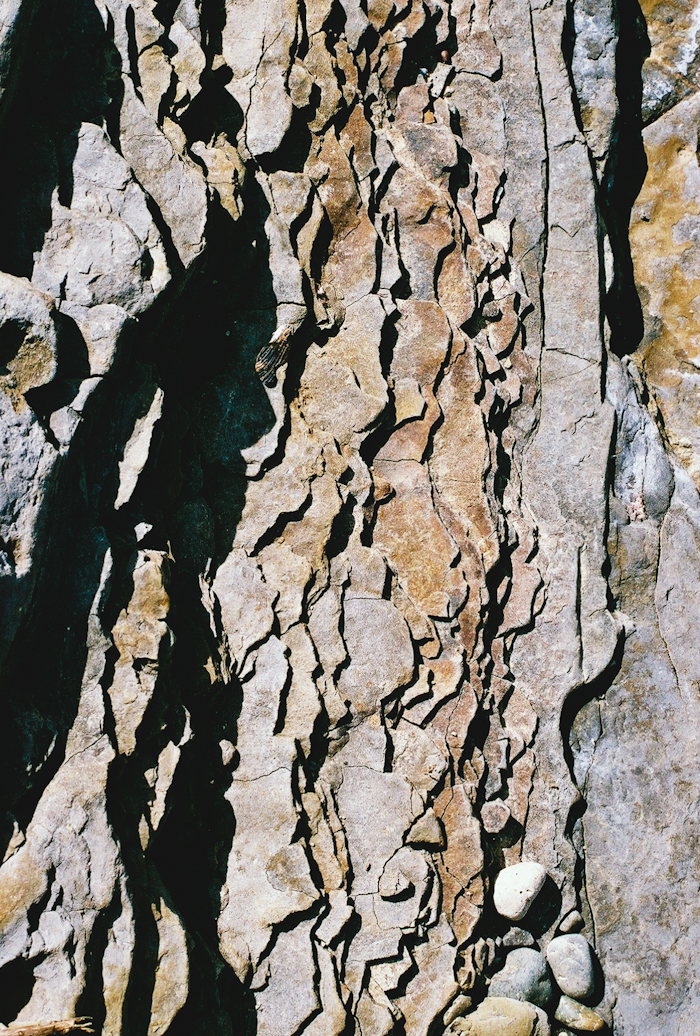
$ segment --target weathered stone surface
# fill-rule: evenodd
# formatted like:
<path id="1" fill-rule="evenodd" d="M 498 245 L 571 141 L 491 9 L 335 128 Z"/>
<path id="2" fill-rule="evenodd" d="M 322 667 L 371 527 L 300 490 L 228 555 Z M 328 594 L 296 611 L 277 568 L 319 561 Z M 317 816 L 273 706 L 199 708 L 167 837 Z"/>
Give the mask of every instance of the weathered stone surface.
<path id="1" fill-rule="evenodd" d="M 697 1017 L 698 664 L 693 635 L 700 581 L 700 430 L 696 397 L 698 13 L 694 0 L 649 0 L 637 5 L 599 0 L 339 0 L 152 3 L 82 0 L 50 5 L 11 0 L 0 11 L 0 237 L 0 1022 L 43 1026 L 90 1014 L 103 1036 L 295 1036 L 548 1033 L 544 1011 L 499 992 L 550 1006 L 547 968 L 537 947 L 547 947 L 562 990 L 583 997 L 591 990 L 590 944 L 604 971 L 596 1017 L 617 1035 L 682 1036 Z M 592 1019 L 564 997 L 567 1028 Z"/>

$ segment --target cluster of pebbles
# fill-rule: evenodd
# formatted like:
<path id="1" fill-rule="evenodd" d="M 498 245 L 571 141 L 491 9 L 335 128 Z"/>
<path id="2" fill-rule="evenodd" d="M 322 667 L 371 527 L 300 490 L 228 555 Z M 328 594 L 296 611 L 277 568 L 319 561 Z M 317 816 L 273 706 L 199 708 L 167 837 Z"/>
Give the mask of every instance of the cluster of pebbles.
<path id="1" fill-rule="evenodd" d="M 445 1014 L 446 1036 L 548 1036 L 607 1031 L 604 1019 L 588 1005 L 596 996 L 596 966 L 593 950 L 585 937 L 574 930 L 583 926 L 581 915 L 573 910 L 559 925 L 557 935 L 549 941 L 544 952 L 530 946 L 517 946 L 508 952 L 503 967 L 492 977 L 486 998 L 473 1010 L 470 997 L 460 997 Z M 513 922 L 524 919 L 540 895 L 547 880 L 547 873 L 541 865 L 532 861 L 524 861 L 501 870 L 494 885 L 494 907 L 501 916 Z"/>

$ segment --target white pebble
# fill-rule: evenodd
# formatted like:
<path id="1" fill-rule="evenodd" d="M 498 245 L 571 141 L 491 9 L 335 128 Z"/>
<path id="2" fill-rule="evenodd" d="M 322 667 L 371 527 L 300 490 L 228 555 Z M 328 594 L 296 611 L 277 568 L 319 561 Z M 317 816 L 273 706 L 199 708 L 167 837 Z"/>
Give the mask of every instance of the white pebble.
<path id="1" fill-rule="evenodd" d="M 497 876 L 494 888 L 494 905 L 499 914 L 511 920 L 519 920 L 524 917 L 544 885 L 547 875 L 544 867 L 533 861 L 525 861 L 505 868 Z"/>

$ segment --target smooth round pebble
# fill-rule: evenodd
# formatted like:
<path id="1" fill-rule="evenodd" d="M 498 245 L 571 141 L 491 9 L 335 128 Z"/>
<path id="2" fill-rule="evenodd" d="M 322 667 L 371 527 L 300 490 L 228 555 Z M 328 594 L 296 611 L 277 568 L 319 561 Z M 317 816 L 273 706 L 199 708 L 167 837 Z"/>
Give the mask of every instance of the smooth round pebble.
<path id="1" fill-rule="evenodd" d="M 571 933 L 583 927 L 584 923 L 581 913 L 577 910 L 573 909 L 562 920 L 559 926 L 560 931 L 563 933 Z"/>
<path id="2" fill-rule="evenodd" d="M 595 1032 L 604 1028 L 604 1021 L 598 1014 L 589 1008 L 588 1008 L 565 995 L 561 997 L 555 1013 L 555 1019 L 577 1032 Z"/>
<path id="3" fill-rule="evenodd" d="M 547 948 L 546 957 L 556 981 L 563 993 L 576 999 L 584 999 L 592 994 L 595 985 L 592 951 L 585 937 L 579 934 L 567 934 L 552 939 Z"/>
<path id="4" fill-rule="evenodd" d="M 553 990 L 545 956 L 536 950 L 528 948 L 519 948 L 511 951 L 507 956 L 504 967 L 492 977 L 488 997 L 505 997 L 521 1001 L 525 1001 L 546 1009 L 552 1001 Z"/>
<path id="5" fill-rule="evenodd" d="M 534 1005 L 511 999 L 494 997 L 483 1001 L 473 1013 L 453 1021 L 448 1031 L 449 1035 L 460 1036 L 550 1036 L 550 1027 L 547 1017 L 543 1011 Z"/>
<path id="6" fill-rule="evenodd" d="M 511 920 L 521 920 L 526 914 L 544 885 L 547 875 L 544 867 L 533 861 L 524 861 L 505 868 L 498 874 L 494 886 L 494 905 L 499 914 Z"/>

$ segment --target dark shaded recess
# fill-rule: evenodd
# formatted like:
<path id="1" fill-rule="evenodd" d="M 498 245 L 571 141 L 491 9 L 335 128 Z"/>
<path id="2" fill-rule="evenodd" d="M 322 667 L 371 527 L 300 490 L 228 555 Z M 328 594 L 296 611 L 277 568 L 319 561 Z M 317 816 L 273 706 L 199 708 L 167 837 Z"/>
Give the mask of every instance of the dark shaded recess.
<path id="1" fill-rule="evenodd" d="M 89 355 L 85 342 L 74 320 L 66 314 L 56 311 L 55 320 L 57 334 L 56 351 L 57 368 L 54 378 L 47 384 L 30 390 L 25 393 L 26 400 L 47 432 L 50 415 L 57 410 L 69 404 L 75 397 L 82 381 L 90 375 Z"/>
<path id="2" fill-rule="evenodd" d="M 611 331 L 610 349 L 618 356 L 630 354 L 637 348 L 644 335 L 643 311 L 636 288 L 629 239 L 629 226 L 631 211 L 646 176 L 647 164 L 642 135 L 642 64 L 651 51 L 645 22 L 637 0 L 617 0 L 619 36 L 616 54 L 616 86 L 619 110 L 615 121 L 610 149 L 598 195 L 601 214 L 609 237 L 614 261 L 613 280 L 605 302 L 605 312 Z"/>
<path id="3" fill-rule="evenodd" d="M 8 1024 L 13 1021 L 19 1012 L 31 997 L 35 982 L 34 969 L 43 957 L 30 960 L 20 957 L 9 962 L 0 969 L 0 1001 L 3 1024 Z"/>
<path id="4" fill-rule="evenodd" d="M 572 781 L 576 787 L 572 741 L 574 737 L 574 725 L 577 717 L 584 707 L 595 699 L 602 699 L 612 685 L 620 670 L 624 653 L 625 639 L 624 631 L 621 630 L 611 659 L 607 667 L 591 682 L 576 688 L 568 695 L 563 705 L 560 720 L 560 727 L 564 756 L 570 771 Z M 582 795 L 572 807 L 566 825 L 566 833 L 570 836 L 576 823 L 585 814 L 587 803 Z"/>
<path id="5" fill-rule="evenodd" d="M 40 250 L 51 221 L 51 195 L 57 187 L 62 205 L 70 205 L 72 194 L 72 165 L 81 121 L 101 125 L 121 96 L 120 58 L 92 0 L 63 0 L 61 4 L 43 0 L 30 6 L 36 11 L 23 39 L 25 51 L 13 90 L 13 104 L 0 125 L 0 151 L 3 157 L 0 172 L 0 269 L 19 276 L 31 276 L 34 252 Z"/>
<path id="6" fill-rule="evenodd" d="M 290 125 L 279 146 L 273 153 L 259 156 L 258 161 L 261 169 L 268 174 L 282 170 L 299 173 L 303 171 L 305 163 L 311 149 L 312 137 L 304 114 L 298 108 L 293 108 Z"/>
<path id="7" fill-rule="evenodd" d="M 190 142 L 201 140 L 208 143 L 219 134 L 223 132 L 231 142 L 235 142 L 243 124 L 243 112 L 226 89 L 226 84 L 232 79 L 232 72 L 226 65 L 214 71 L 206 69 L 200 78 L 201 90 L 191 102 L 180 118 L 180 125 Z"/>
<path id="8" fill-rule="evenodd" d="M 23 343 L 27 328 L 17 321 L 9 320 L 0 326 L 0 375 L 7 375 L 9 372 L 7 365 L 14 359 Z"/>
<path id="9" fill-rule="evenodd" d="M 437 12 L 431 17 L 426 17 L 426 21 L 420 31 L 414 35 L 407 38 L 401 66 L 395 80 L 393 88 L 388 95 L 390 102 L 394 103 L 402 88 L 426 81 L 428 76 L 433 72 L 440 58 L 437 43 L 436 25 L 443 12 L 438 8 Z M 409 4 L 405 9 L 405 17 L 412 10 Z"/>
<path id="10" fill-rule="evenodd" d="M 221 208 L 213 208 L 208 227 L 209 247 L 202 264 L 184 286 L 175 284 L 125 337 L 120 361 L 91 398 L 57 480 L 48 513 L 46 555 L 26 624 L 12 645 L 0 689 L 0 783 L 4 846 L 11 835 L 13 815 L 24 829 L 63 758 L 66 734 L 75 717 L 86 656 L 87 622 L 108 547 L 113 556 L 113 573 L 102 613 L 103 628 L 109 629 L 132 594 L 135 556 L 134 522 L 144 520 L 154 525 L 145 546 L 173 551 L 169 590 L 175 645 L 171 656 L 163 655 L 160 680 L 139 732 L 137 753 L 112 765 L 107 799 L 110 819 L 122 848 L 135 915 L 136 953 L 125 1008 L 129 1033 L 146 1034 L 158 945 L 151 905 L 161 893 L 183 919 L 192 940 L 190 998 L 172 1032 L 254 1034 L 253 1004 L 219 954 L 216 927 L 220 893 L 233 831 L 233 814 L 223 795 L 230 778 L 221 761 L 220 739 L 235 741 L 240 695 L 219 680 L 212 684 L 203 666 L 215 652 L 197 578 L 208 557 L 227 555 L 245 498 L 245 469 L 240 452 L 273 427 L 273 412 L 254 369 L 255 356 L 274 328 L 275 312 L 262 225 L 268 212 L 253 177 L 244 221 L 236 225 Z M 171 796 L 172 807 L 145 858 L 138 840 L 138 821 L 151 794 L 142 775 L 170 739 L 179 740 L 183 731 L 184 704 L 190 713 L 194 738 L 185 745 Z M 147 411 L 157 383 L 165 389 L 164 415 L 155 430 L 152 455 L 132 500 L 115 513 L 113 504 L 118 485 L 118 464 L 136 419 Z M 115 901 L 96 925 L 89 946 L 88 984 L 81 1007 L 97 1019 L 104 1017 L 100 964 L 110 923 L 120 906 Z M 112 649 L 102 684 L 109 687 L 117 653 Z"/>
<path id="11" fill-rule="evenodd" d="M 108 629 L 131 594 L 134 545 L 133 528 L 112 507 L 118 484 L 118 464 L 136 419 L 148 409 L 151 374 L 142 364 L 119 364 L 111 377 L 102 380 L 87 404 L 68 453 L 56 464 L 37 532 L 42 562 L 35 558 L 36 582 L 27 612 L 9 648 L 0 677 L 0 853 L 5 849 L 14 818 L 25 829 L 43 792 L 63 760 L 66 735 L 75 718 L 87 655 L 88 617 L 99 584 L 107 552 L 111 550 L 113 565 L 102 621 Z M 81 363 L 77 341 L 71 347 L 78 355 L 78 371 Z M 69 362 L 68 373 L 77 373 Z"/>
<path id="12" fill-rule="evenodd" d="M 210 62 L 214 55 L 223 54 L 222 36 L 226 21 L 226 0 L 201 0 L 200 17 L 200 29 L 202 36 L 202 47 Z"/>
<path id="13" fill-rule="evenodd" d="M 75 1010 L 75 1017 L 91 1017 L 95 1032 L 100 1033 L 105 1021 L 106 1011 L 103 994 L 103 958 L 109 942 L 110 929 L 121 913 L 120 889 L 117 887 L 109 907 L 96 917 L 85 955 L 86 979 L 83 994 L 79 997 Z"/>
<path id="14" fill-rule="evenodd" d="M 602 699 L 613 684 L 620 670 L 624 653 L 625 639 L 624 631 L 620 631 L 616 647 L 610 662 L 594 681 L 574 689 L 564 702 L 560 719 L 561 738 L 565 759 L 571 775 L 572 782 L 579 792 L 579 796 L 570 809 L 566 823 L 565 832 L 576 849 L 578 844 L 577 831 L 587 808 L 587 802 L 584 795 L 584 788 L 578 788 L 574 767 L 574 746 L 576 739 L 575 725 L 577 719 L 591 702 Z M 577 848 L 574 870 L 575 887 L 585 895 L 586 880 L 585 867 L 585 859 L 581 851 Z M 597 959 L 594 954 L 595 972 L 595 987 L 591 998 L 587 1002 L 593 1004 L 598 1003 L 602 1000 L 605 988 L 605 979 Z"/>
<path id="15" fill-rule="evenodd" d="M 224 963 L 218 948 L 217 918 L 221 908 L 220 892 L 225 880 L 228 857 L 234 832 L 234 814 L 224 795 L 231 782 L 230 766 L 224 767 L 219 743 L 223 738 L 235 744 L 242 697 L 239 687 L 224 684 L 220 679 L 212 683 L 203 665 L 216 651 L 203 608 L 194 609 L 198 587 L 196 577 L 183 575 L 182 594 L 175 595 L 171 622 L 177 638 L 170 673 L 175 674 L 189 712 L 194 736 L 183 748 L 170 796 L 171 805 L 154 839 L 149 856 L 167 888 L 190 936 L 190 988 L 187 1002 L 169 1030 L 170 1036 L 204 1036 L 212 1032 L 233 1036 L 253 1036 L 256 1030 L 253 995 L 243 989 L 232 970 Z"/>
<path id="16" fill-rule="evenodd" d="M 112 522 L 131 526 L 140 519 L 154 525 L 143 545 L 172 553 L 168 584 L 171 606 L 168 623 L 174 634 L 173 652 L 163 654 L 157 688 L 139 729 L 137 750 L 130 759 L 117 760 L 110 771 L 109 814 L 123 849 L 137 926 L 136 961 L 131 973 L 126 1009 L 127 1029 L 136 1036 L 146 1033 L 157 947 L 150 905 L 164 888 L 172 909 L 182 918 L 190 941 L 190 985 L 188 1001 L 171 1026 L 170 1036 L 212 1033 L 251 1036 L 256 1030 L 253 998 L 242 987 L 219 953 L 217 928 L 220 900 L 233 833 L 234 814 L 223 796 L 230 782 L 230 765 L 224 768 L 219 742 L 224 738 L 236 744 L 241 692 L 215 676 L 218 655 L 197 579 L 211 557 L 215 566 L 228 555 L 245 500 L 247 481 L 241 452 L 271 429 L 275 420 L 267 395 L 254 371 L 255 357 L 274 331 L 276 316 L 263 226 L 269 210 L 253 176 L 249 177 L 242 220 L 235 223 L 219 205 L 211 205 L 207 229 L 208 248 L 198 268 L 164 306 L 156 306 L 133 328 L 131 348 L 164 391 L 164 413 L 155 430 L 149 459 L 133 497 Z M 185 706 L 190 716 L 193 737 L 183 746 L 165 817 L 144 857 L 138 838 L 138 821 L 151 794 L 142 775 L 168 741 L 180 739 Z M 190 123 L 189 132 L 198 139 L 209 138 L 221 129 L 202 106 L 202 124 Z M 115 600 L 127 600 L 129 566 L 124 564 L 125 580 Z"/>
<path id="17" fill-rule="evenodd" d="M 122 847 L 135 914 L 136 955 L 125 1007 L 128 1031 L 135 1036 L 146 1033 L 158 946 L 151 905 L 161 893 L 185 922 L 191 939 L 191 989 L 188 1003 L 172 1032 L 254 1034 L 253 1004 L 219 954 L 216 927 L 220 892 L 233 830 L 233 815 L 223 796 L 228 780 L 218 743 L 226 735 L 233 743 L 241 695 L 218 680 L 211 684 L 204 666 L 214 650 L 197 578 L 209 556 L 218 561 L 228 553 L 245 498 L 245 467 L 240 452 L 272 428 L 274 415 L 254 369 L 255 357 L 275 327 L 275 309 L 263 226 L 267 213 L 264 197 L 251 176 L 244 219 L 235 224 L 219 206 L 213 206 L 207 228 L 208 251 L 188 279 L 178 277 L 146 315 L 126 328 L 118 361 L 89 400 L 69 452 L 57 465 L 42 532 L 45 542 L 32 603 L 9 652 L 0 683 L 0 854 L 11 836 L 13 818 L 25 829 L 41 796 L 63 760 L 66 735 L 75 718 L 86 657 L 88 617 L 108 549 L 114 563 L 101 623 L 108 630 L 131 596 L 136 546 L 133 525 L 145 520 L 154 526 L 145 546 L 172 551 L 170 621 L 176 640 L 143 723 L 134 757 L 114 761 L 108 792 L 109 816 Z M 50 194 L 59 182 L 68 203 L 71 183 L 59 176 L 58 147 L 69 136 L 64 158 L 72 158 L 78 121 L 93 114 L 96 122 L 110 95 L 96 79 L 108 75 L 108 63 L 79 50 L 89 42 L 99 56 L 106 37 L 93 7 L 76 2 L 55 12 L 42 23 L 48 70 L 28 98 L 30 121 L 14 113 L 2 139 L 11 163 L 2 172 L 6 224 L 1 265 L 19 274 L 31 273 L 31 253 L 40 246 L 50 221 Z M 183 703 L 190 712 L 194 738 L 185 746 L 172 794 L 173 805 L 145 858 L 138 841 L 138 821 L 151 795 L 142 775 L 168 741 L 183 735 Z M 164 414 L 154 433 L 152 454 L 133 499 L 115 513 L 119 461 L 137 418 L 146 413 L 157 384 L 165 390 Z M 59 328 L 59 376 L 46 390 L 35 390 L 31 404 L 46 418 L 85 373 L 85 346 L 74 324 L 63 320 Z M 96 923 L 88 950 L 88 983 L 80 1008 L 99 1020 L 104 1018 L 100 966 L 110 926 L 121 907 L 117 895 Z M 24 962 L 28 981 L 14 981 L 17 1011 L 30 996 L 29 975 L 36 962 Z M 226 129 L 239 119 L 232 98 L 219 126 Z M 103 687 L 109 686 L 117 655 L 109 651 Z M 64 49 L 51 57 L 51 41 Z M 27 161 L 19 161 L 28 140 Z"/>
<path id="18" fill-rule="evenodd" d="M 134 503 L 155 527 L 146 542 L 165 550 L 170 542 L 177 566 L 199 572 L 208 557 L 213 557 L 215 566 L 227 556 L 244 503 L 247 480 L 241 450 L 255 443 L 274 426 L 274 416 L 268 397 L 255 372 L 255 359 L 261 347 L 268 342 L 275 328 L 276 314 L 268 263 L 267 240 L 262 229 L 269 209 L 252 175 L 245 203 L 245 215 L 237 223 L 218 205 L 211 205 L 207 228 L 208 247 L 201 267 L 193 273 L 171 310 L 150 329 L 148 315 L 140 324 L 146 338 L 140 347 L 165 393 L 163 414 L 152 453 L 139 485 Z"/>

